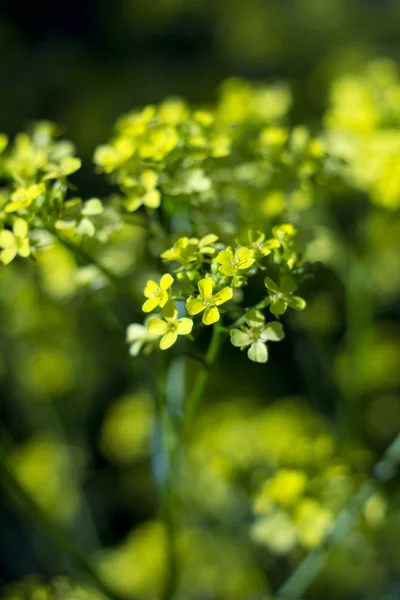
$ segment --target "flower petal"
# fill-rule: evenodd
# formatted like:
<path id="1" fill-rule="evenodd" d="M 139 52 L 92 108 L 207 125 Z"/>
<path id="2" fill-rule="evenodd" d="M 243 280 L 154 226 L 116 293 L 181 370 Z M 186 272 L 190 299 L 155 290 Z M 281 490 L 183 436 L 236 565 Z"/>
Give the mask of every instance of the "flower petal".
<path id="1" fill-rule="evenodd" d="M 26 237 L 28 230 L 28 223 L 23 219 L 16 219 L 14 223 L 13 228 L 14 235 L 20 238 L 22 238 Z"/>
<path id="2" fill-rule="evenodd" d="M 25 258 L 29 256 L 31 252 L 28 238 L 25 238 L 22 242 L 18 249 L 18 253 L 21 257 L 25 257 Z"/>
<path id="3" fill-rule="evenodd" d="M 245 320 L 248 325 L 253 328 L 258 328 L 264 325 L 265 321 L 265 317 L 264 316 L 260 311 L 253 309 L 252 308 L 245 316 Z"/>
<path id="4" fill-rule="evenodd" d="M 146 300 L 142 306 L 143 313 L 144 312 L 150 312 L 159 305 L 158 299 L 153 297 Z"/>
<path id="5" fill-rule="evenodd" d="M 162 291 L 162 294 L 160 299 L 159 297 L 158 303 L 160 307 L 164 307 L 167 303 L 169 298 L 168 294 L 166 291 Z"/>
<path id="6" fill-rule="evenodd" d="M 275 322 L 270 322 L 265 325 L 261 332 L 260 336 L 263 341 L 279 341 L 283 339 L 284 335 L 283 327 L 281 323 L 277 321 L 273 321 Z"/>
<path id="7" fill-rule="evenodd" d="M 135 323 L 131 323 L 127 328 L 126 337 L 126 339 L 128 343 L 132 343 L 145 337 L 147 333 L 147 330 L 145 326 L 140 324 Z"/>
<path id="8" fill-rule="evenodd" d="M 174 279 L 171 275 L 167 273 L 162 276 L 160 282 L 160 286 L 162 290 L 167 290 L 172 284 L 174 280 Z"/>
<path id="9" fill-rule="evenodd" d="M 242 331 L 238 329 L 231 329 L 230 332 L 230 340 L 233 346 L 238 347 L 244 347 L 250 344 L 251 343 L 251 339 L 248 333 Z"/>
<path id="10" fill-rule="evenodd" d="M 249 258 L 245 260 L 240 262 L 240 264 L 239 268 L 242 269 L 246 269 L 250 267 L 254 264 L 255 260 L 254 258 Z"/>
<path id="11" fill-rule="evenodd" d="M 0 259 L 3 264 L 6 265 L 10 263 L 15 257 L 17 253 L 17 251 L 16 247 L 10 247 L 1 251 L 0 255 Z"/>
<path id="12" fill-rule="evenodd" d="M 200 248 L 205 248 L 203 247 L 208 246 L 214 243 L 218 240 L 218 236 L 214 234 L 210 234 L 201 238 L 198 245 L 199 245 Z"/>
<path id="13" fill-rule="evenodd" d="M 233 290 L 229 287 L 225 287 L 214 296 L 213 299 L 216 305 L 218 306 L 232 299 L 233 294 Z"/>
<path id="14" fill-rule="evenodd" d="M 251 260 L 251 264 L 255 263 L 254 262 L 254 254 L 252 250 L 248 248 L 244 247 L 241 247 L 235 254 L 235 259 L 239 259 L 241 263 L 247 262 Z"/>
<path id="15" fill-rule="evenodd" d="M 156 292 L 159 288 L 158 284 L 154 281 L 152 280 L 148 280 L 145 287 L 144 292 L 145 297 L 150 298 L 154 292 Z"/>
<path id="16" fill-rule="evenodd" d="M 191 297 L 189 297 L 186 302 L 186 306 L 187 310 L 190 315 L 194 315 L 198 314 L 206 308 L 205 304 L 204 304 L 203 300 L 197 298 Z"/>
<path id="17" fill-rule="evenodd" d="M 176 332 L 169 331 L 171 332 L 166 333 L 161 339 L 159 346 L 161 350 L 165 350 L 169 348 L 177 341 L 178 335 Z"/>
<path id="18" fill-rule="evenodd" d="M 137 340 L 131 345 L 129 350 L 129 354 L 134 357 L 138 356 L 143 345 L 143 341 L 141 340 Z"/>
<path id="19" fill-rule="evenodd" d="M 191 333 L 193 326 L 193 320 L 185 317 L 180 319 L 179 319 L 177 323 L 177 328 L 176 330 L 179 335 L 187 335 Z"/>
<path id="20" fill-rule="evenodd" d="M 211 277 L 206 277 L 198 282 L 198 286 L 200 293 L 203 298 L 208 298 L 212 295 L 213 283 Z"/>
<path id="21" fill-rule="evenodd" d="M 93 216 L 102 214 L 104 212 L 104 208 L 102 203 L 100 199 L 94 198 L 93 198 L 86 201 L 81 211 L 82 214 L 86 216 Z"/>
<path id="22" fill-rule="evenodd" d="M 220 315 L 219 311 L 217 307 L 207 307 L 203 315 L 203 316 L 202 320 L 205 325 L 210 325 L 216 322 L 220 319 Z"/>
<path id="23" fill-rule="evenodd" d="M 124 206 L 128 212 L 135 212 L 143 203 L 143 198 L 135 195 L 134 195 L 127 197 L 124 202 Z"/>
<path id="24" fill-rule="evenodd" d="M 148 208 L 152 208 L 155 209 L 159 207 L 161 202 L 161 195 L 159 191 L 160 190 L 153 189 L 155 190 L 151 190 L 145 194 L 143 198 L 143 202 Z"/>
<path id="25" fill-rule="evenodd" d="M 231 265 L 232 263 L 231 261 L 233 257 L 233 253 L 231 249 L 229 248 L 226 250 L 220 251 L 215 259 L 219 264 L 226 265 Z"/>
<path id="26" fill-rule="evenodd" d="M 293 278 L 289 276 L 286 275 L 282 277 L 280 284 L 280 289 L 284 294 L 288 294 L 292 293 L 297 289 L 297 285 Z"/>
<path id="27" fill-rule="evenodd" d="M 259 363 L 263 363 L 267 362 L 268 358 L 268 350 L 265 344 L 260 341 L 257 341 L 252 344 L 249 349 L 247 354 L 248 354 L 249 359 L 255 362 Z"/>
<path id="28" fill-rule="evenodd" d="M 280 290 L 278 286 L 271 278 L 267 277 L 266 277 L 264 281 L 265 287 L 269 290 L 275 293 L 279 293 L 280 291 Z"/>
<path id="29" fill-rule="evenodd" d="M 168 329 L 168 324 L 164 321 L 162 319 L 154 318 L 155 319 L 150 319 L 147 323 L 147 329 L 150 334 L 150 335 L 159 336 L 164 335 L 167 333 Z"/>
<path id="30" fill-rule="evenodd" d="M 306 306 L 306 301 L 302 298 L 298 296 L 294 296 L 292 297 L 288 297 L 286 300 L 288 305 L 292 308 L 296 310 L 303 310 Z"/>
<path id="31" fill-rule="evenodd" d="M 141 177 L 141 181 L 144 188 L 145 186 L 146 190 L 152 190 L 156 187 L 158 180 L 158 176 L 156 172 L 152 170 L 149 169 L 144 171 Z"/>
<path id="32" fill-rule="evenodd" d="M 282 299 L 274 299 L 270 307 L 270 311 L 275 315 L 277 316 L 282 315 L 286 311 L 287 305 Z"/>
<path id="33" fill-rule="evenodd" d="M 0 232 L 0 247 L 3 248 L 9 248 L 9 247 L 14 245 L 15 241 L 14 234 L 10 231 L 5 229 Z"/>
<path id="34" fill-rule="evenodd" d="M 173 321 L 177 319 L 178 313 L 175 302 L 171 300 L 166 303 L 163 307 L 162 313 L 164 318 L 169 321 Z"/>

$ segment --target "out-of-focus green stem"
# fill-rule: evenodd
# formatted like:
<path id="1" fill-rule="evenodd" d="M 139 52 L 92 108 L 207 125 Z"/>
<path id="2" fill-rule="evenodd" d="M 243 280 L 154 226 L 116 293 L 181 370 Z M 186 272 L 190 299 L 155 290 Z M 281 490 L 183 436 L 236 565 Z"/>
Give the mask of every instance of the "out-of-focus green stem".
<path id="1" fill-rule="evenodd" d="M 103 593 L 109 598 L 113 600 L 127 600 L 114 592 L 100 577 L 85 555 L 76 545 L 60 526 L 59 526 L 24 488 L 15 476 L 4 452 L 0 448 L 0 483 L 4 489 L 16 503 L 20 505 L 24 514 L 39 531 L 45 532 L 61 552 L 68 556 L 79 571 L 88 579 Z"/>
<path id="2" fill-rule="evenodd" d="M 153 456 L 154 464 L 154 476 L 158 488 L 160 512 L 165 527 L 166 541 L 166 578 L 162 594 L 162 600 L 172 600 L 175 595 L 178 582 L 179 568 L 177 550 L 177 514 L 175 486 L 180 464 L 180 431 L 178 419 L 180 397 L 185 394 L 185 376 L 184 359 L 180 357 L 171 361 L 164 371 L 166 377 L 159 377 L 155 392 L 156 400 L 157 424 L 155 444 Z"/>
<path id="3" fill-rule="evenodd" d="M 227 332 L 216 323 L 213 327 L 212 337 L 203 364 L 201 365 L 196 377 L 191 393 L 189 395 L 184 408 L 184 427 L 188 428 L 191 424 L 202 400 L 212 367 L 216 361 L 221 349 L 227 335 Z"/>
<path id="4" fill-rule="evenodd" d="M 203 362 L 198 372 L 191 392 L 189 395 L 184 408 L 184 429 L 189 428 L 191 424 L 203 398 L 204 394 L 210 375 L 213 366 L 217 360 L 222 347 L 231 329 L 238 327 L 245 322 L 246 312 L 242 315 L 232 324 L 228 328 L 224 327 L 218 323 L 214 323 L 211 340 Z M 254 309 L 263 309 L 269 302 L 264 299 L 255 306 Z"/>
<path id="5" fill-rule="evenodd" d="M 329 548 L 342 540 L 357 522 L 366 503 L 377 488 L 379 481 L 386 481 L 393 478 L 400 463 L 400 433 L 385 452 L 382 458 L 374 467 L 371 478 L 363 483 L 356 494 L 351 498 L 347 506 L 340 512 L 320 546 L 308 554 L 278 591 L 277 596 L 289 600 L 298 600 L 314 581 L 324 567 L 327 561 Z"/>

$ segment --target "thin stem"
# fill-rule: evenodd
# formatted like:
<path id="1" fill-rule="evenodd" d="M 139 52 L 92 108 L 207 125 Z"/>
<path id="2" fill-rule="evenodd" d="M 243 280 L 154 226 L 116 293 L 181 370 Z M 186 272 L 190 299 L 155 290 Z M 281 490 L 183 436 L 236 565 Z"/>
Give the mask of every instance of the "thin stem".
<path id="1" fill-rule="evenodd" d="M 78 570 L 85 576 L 101 591 L 112 600 L 126 600 L 113 591 L 100 577 L 85 555 L 74 542 L 57 523 L 52 520 L 46 512 L 24 488 L 15 476 L 4 452 L 0 448 L 0 483 L 13 500 L 16 500 L 23 510 L 24 514 L 39 531 L 44 531 L 47 535 L 64 554 L 69 557 Z"/>
<path id="2" fill-rule="evenodd" d="M 153 454 L 155 479 L 158 486 L 161 516 L 165 526 L 167 547 L 166 556 L 166 579 L 162 595 L 162 600 L 170 600 L 175 596 L 178 579 L 177 536 L 175 482 L 179 465 L 179 455 L 180 447 L 178 422 L 177 418 L 179 397 L 183 395 L 185 390 L 185 377 L 184 362 L 181 357 L 170 363 L 164 378 L 159 378 L 156 395 L 157 426 L 154 452 Z"/>
<path id="3" fill-rule="evenodd" d="M 227 332 L 217 324 L 214 324 L 210 344 L 203 363 L 198 373 L 191 392 L 187 400 L 185 408 L 184 423 L 185 429 L 190 426 L 202 400 L 207 383 L 209 379 L 211 369 L 216 361 L 223 344 L 227 335 Z"/>
<path id="4" fill-rule="evenodd" d="M 277 592 L 277 596 L 290 600 L 298 600 L 315 580 L 326 564 L 330 547 L 341 541 L 357 522 L 366 503 L 376 490 L 379 481 L 386 481 L 393 478 L 400 463 L 400 433 L 385 452 L 382 458 L 374 467 L 371 478 L 363 483 L 356 494 L 351 498 L 348 504 L 339 514 L 319 547 L 308 554 Z"/>

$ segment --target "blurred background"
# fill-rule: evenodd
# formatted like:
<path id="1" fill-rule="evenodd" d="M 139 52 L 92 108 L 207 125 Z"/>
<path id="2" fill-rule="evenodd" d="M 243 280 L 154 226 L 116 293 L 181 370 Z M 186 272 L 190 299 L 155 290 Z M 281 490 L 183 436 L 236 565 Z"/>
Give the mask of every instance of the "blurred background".
<path id="1" fill-rule="evenodd" d="M 187 484 L 179 492 L 185 516 L 178 544 L 183 565 L 180 598 L 260 600 L 283 582 L 307 551 L 317 546 L 336 514 L 356 490 L 400 428 L 400 262 L 399 253 L 400 161 L 400 81 L 396 67 L 400 57 L 400 3 L 395 0 L 130 0 L 44 1 L 37 3 L 3 0 L 0 5 L 0 130 L 11 137 L 35 120 L 54 120 L 75 144 L 84 166 L 73 179 L 84 197 L 108 195 L 107 179 L 95 173 L 92 156 L 96 146 L 109 138 L 116 118 L 126 111 L 176 95 L 198 104 L 215 102 L 221 81 L 234 75 L 263 83 L 288 82 L 293 98 L 286 122 L 362 133 L 371 153 L 376 146 L 390 157 L 378 182 L 365 182 L 362 176 L 375 162 L 353 164 L 356 182 L 351 192 L 335 192 L 340 206 L 339 223 L 348 242 L 362 220 L 363 246 L 356 273 L 334 266 L 340 250 L 322 227 L 315 239 L 315 255 L 321 262 L 308 311 L 288 317 L 286 341 L 274 347 L 267 367 L 251 364 L 232 348 L 226 350 L 190 443 Z M 121 594 L 145 600 L 159 599 L 165 576 L 165 532 L 160 521 L 152 476 L 151 443 L 154 418 L 152 401 L 139 375 L 145 367 L 128 356 L 124 328 L 140 316 L 122 302 L 115 313 L 110 307 L 113 293 L 107 288 L 94 295 L 84 286 L 85 272 L 76 284 L 74 259 L 60 246 L 39 256 L 36 266 L 19 264 L 0 271 L 0 437 L 23 484 L 97 563 L 104 576 Z M 400 597 L 400 496 L 395 482 L 371 497 L 359 525 L 330 556 L 329 563 L 306 597 L 393 600 Z M 32 575 L 47 579 L 67 573 L 74 578 L 73 566 L 20 517 L 5 495 L 0 496 L 0 583 L 2 587 Z M 143 261 L 144 234 L 138 230 L 129 242 L 131 266 Z M 390 132 L 390 152 L 381 131 Z M 376 114 L 372 126 L 365 114 Z"/>

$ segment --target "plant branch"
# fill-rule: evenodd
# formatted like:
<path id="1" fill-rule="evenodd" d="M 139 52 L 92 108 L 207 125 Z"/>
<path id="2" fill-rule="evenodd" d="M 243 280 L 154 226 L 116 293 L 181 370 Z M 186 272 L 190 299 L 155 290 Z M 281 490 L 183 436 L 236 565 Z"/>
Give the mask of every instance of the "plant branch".
<path id="1" fill-rule="evenodd" d="M 227 335 L 226 331 L 217 324 L 214 324 L 210 344 L 202 365 L 199 370 L 191 392 L 187 400 L 184 412 L 184 427 L 188 428 L 191 424 L 202 400 L 207 383 L 209 379 L 211 369 L 216 361 Z"/>

